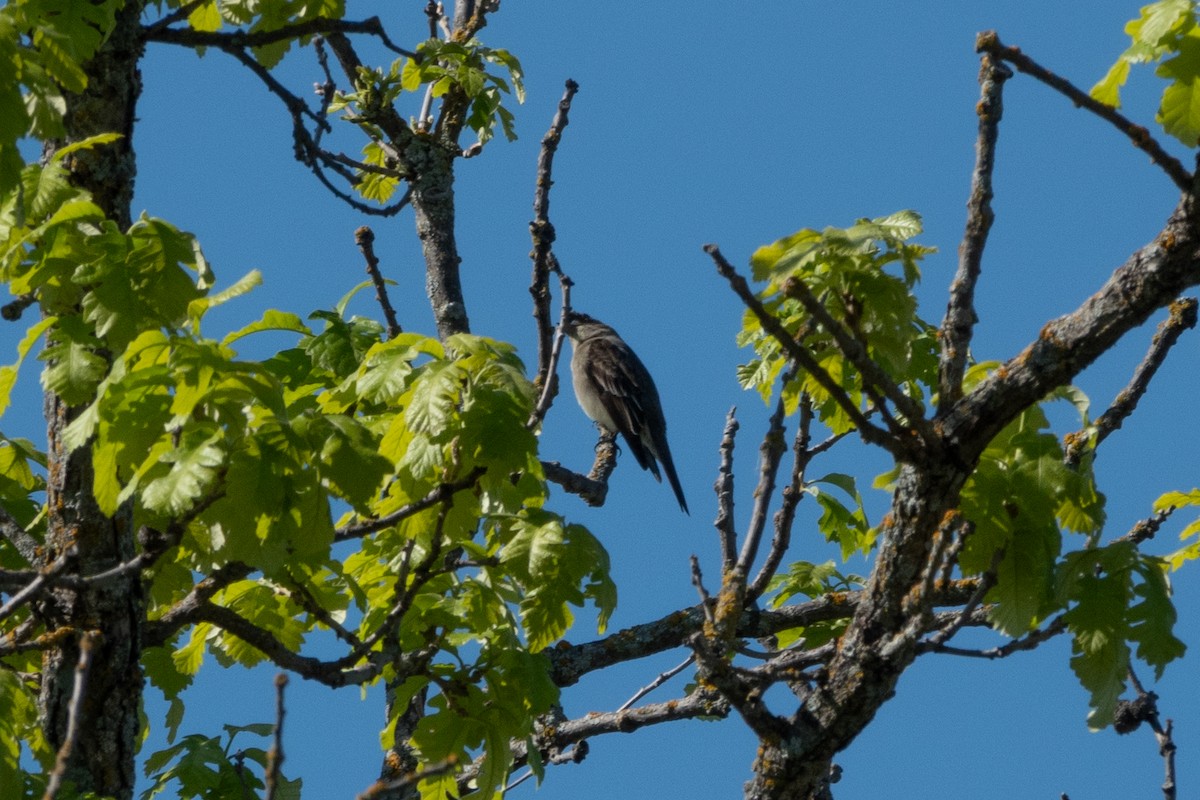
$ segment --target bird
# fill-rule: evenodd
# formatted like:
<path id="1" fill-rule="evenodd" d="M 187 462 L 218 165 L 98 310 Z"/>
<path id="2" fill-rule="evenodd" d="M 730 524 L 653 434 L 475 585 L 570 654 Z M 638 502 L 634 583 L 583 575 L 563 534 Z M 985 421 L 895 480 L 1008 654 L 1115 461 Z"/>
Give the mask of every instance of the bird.
<path id="1" fill-rule="evenodd" d="M 683 512 L 690 515 L 667 442 L 666 425 L 657 388 L 649 372 L 640 359 L 613 328 L 585 314 L 569 310 L 563 320 L 563 331 L 572 343 L 571 369 L 573 386 L 578 403 L 587 416 L 610 434 L 620 433 L 640 466 L 661 482 L 660 463 Z"/>

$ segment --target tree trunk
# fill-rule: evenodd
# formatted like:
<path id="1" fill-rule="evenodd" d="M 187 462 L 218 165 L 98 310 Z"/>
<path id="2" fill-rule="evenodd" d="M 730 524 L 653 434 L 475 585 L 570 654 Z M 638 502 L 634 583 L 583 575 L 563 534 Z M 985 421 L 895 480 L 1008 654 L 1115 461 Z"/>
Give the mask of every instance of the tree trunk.
<path id="1" fill-rule="evenodd" d="M 40 708 L 43 729 L 52 747 L 61 748 L 65 741 L 83 635 L 94 632 L 91 662 L 86 674 L 86 689 L 75 711 L 82 734 L 73 742 L 65 776 L 79 790 L 123 799 L 133 797 L 134 763 L 143 680 L 140 664 L 140 629 L 144 608 L 138 574 L 132 574 L 79 589 L 58 588 L 38 606 L 58 644 L 44 653 Z M 118 11 L 114 30 L 86 69 L 90 83 L 80 95 L 66 95 L 65 140 L 47 145 L 47 157 L 63 146 L 103 132 L 118 132 L 125 135 L 119 142 L 74 154 L 66 159 L 74 183 L 90 191 L 98 205 L 123 229 L 129 227 L 135 165 L 131 137 L 140 81 L 137 65 L 143 50 L 138 31 L 143 3 L 138 0 Z M 73 560 L 66 574 L 90 575 L 112 567 L 134 556 L 135 544 L 129 513 L 103 516 L 94 499 L 90 449 L 68 452 L 61 441 L 64 428 L 80 409 L 68 407 L 59 397 L 47 392 L 44 407 L 48 428 L 47 533 L 46 564 L 71 551 Z"/>

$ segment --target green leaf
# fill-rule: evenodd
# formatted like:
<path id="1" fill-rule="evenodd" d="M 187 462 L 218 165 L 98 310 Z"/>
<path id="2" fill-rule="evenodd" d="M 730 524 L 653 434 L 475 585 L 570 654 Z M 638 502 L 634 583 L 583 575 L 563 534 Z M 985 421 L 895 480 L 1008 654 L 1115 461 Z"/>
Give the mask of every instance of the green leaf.
<path id="1" fill-rule="evenodd" d="M 1161 64 L 1156 72 L 1172 81 L 1164 91 L 1157 118 L 1167 132 L 1188 147 L 1195 147 L 1200 139 L 1200 86 L 1196 83 L 1200 73 L 1200 31 L 1194 31 L 1181 40 L 1177 55 Z"/>
<path id="2" fill-rule="evenodd" d="M 289 331 L 311 336 L 312 331 L 296 314 L 269 309 L 263 315 L 260 319 L 228 334 L 221 340 L 221 344 L 226 346 L 246 336 L 263 331 Z"/>
<path id="3" fill-rule="evenodd" d="M 172 517 L 178 516 L 190 511 L 197 501 L 203 497 L 214 483 L 218 469 L 224 465 L 227 453 L 220 445 L 222 437 L 219 432 L 199 428 L 188 430 L 178 447 L 164 456 L 163 462 L 172 464 L 167 473 L 148 482 L 142 491 L 142 500 L 147 508 Z"/>
<path id="4" fill-rule="evenodd" d="M 20 367 L 33 345 L 42 335 L 49 328 L 57 322 L 57 317 L 46 317 L 29 327 L 17 347 L 18 358 L 14 364 L 0 367 L 0 417 L 6 411 L 11 402 L 11 393 L 16 381 Z"/>
<path id="5" fill-rule="evenodd" d="M 77 405 L 93 400 L 98 385 L 107 371 L 108 363 L 97 351 L 101 345 L 78 316 L 60 317 L 48 334 L 49 344 L 38 357 L 49 364 L 42 374 L 42 384 L 45 389 L 58 395 L 69 405 Z"/>
<path id="6" fill-rule="evenodd" d="M 84 150 L 89 150 L 124 139 L 123 134 L 113 132 L 95 135 L 76 142 L 71 143 L 56 150 L 52 157 L 52 161 L 59 164 L 68 156 Z"/>
<path id="7" fill-rule="evenodd" d="M 188 16 L 188 23 L 195 30 L 203 32 L 216 32 L 222 27 L 223 21 L 218 4 L 215 0 L 197 6 Z"/>
<path id="8" fill-rule="evenodd" d="M 1129 609 L 1130 631 L 1130 641 L 1137 643 L 1136 656 L 1154 668 L 1156 679 L 1161 679 L 1165 666 L 1184 655 L 1187 646 L 1174 635 L 1173 630 L 1177 615 L 1170 598 L 1171 592 L 1164 563 L 1150 556 L 1140 555 L 1134 567 L 1141 580 L 1134 588 L 1134 594 L 1142 599 Z"/>
<path id="9" fill-rule="evenodd" d="M 1142 7 L 1139 18 L 1126 23 L 1125 32 L 1131 36 L 1131 45 L 1118 59 L 1101 80 L 1090 91 L 1094 98 L 1115 108 L 1120 106 L 1119 92 L 1129 76 L 1131 64 L 1155 62 L 1165 55 L 1178 50 L 1180 37 L 1190 31 L 1195 24 L 1192 0 L 1162 0 Z"/>

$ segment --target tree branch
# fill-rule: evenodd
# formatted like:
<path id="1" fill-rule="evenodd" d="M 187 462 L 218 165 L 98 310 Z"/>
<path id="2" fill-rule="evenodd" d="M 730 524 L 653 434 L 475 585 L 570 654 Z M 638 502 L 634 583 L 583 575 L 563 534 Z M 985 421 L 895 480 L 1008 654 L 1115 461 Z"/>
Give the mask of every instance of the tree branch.
<path id="1" fill-rule="evenodd" d="M 976 52 L 986 52 L 1013 65 L 1016 69 L 1031 76 L 1067 97 L 1076 107 L 1081 107 L 1107 121 L 1128 137 L 1134 145 L 1148 154 L 1153 162 L 1165 172 L 1182 192 L 1190 194 L 1193 188 L 1193 176 L 1153 138 L 1145 127 L 1137 125 L 1113 108 L 1098 101 L 1065 79 L 1046 69 L 1016 48 L 1003 45 L 994 31 L 986 31 L 977 36 Z"/>
<path id="2" fill-rule="evenodd" d="M 477 467 L 461 480 L 441 484 L 422 498 L 412 502 L 382 517 L 354 522 L 335 529 L 334 534 L 334 541 L 339 542 L 361 537 L 388 528 L 409 517 L 447 500 L 460 491 L 473 488 L 486 470 L 484 467 Z"/>
<path id="3" fill-rule="evenodd" d="M 1193 298 L 1184 298 L 1171 303 L 1169 317 L 1160 324 L 1152 340 L 1150 348 L 1136 369 L 1129 383 L 1117 396 L 1111 405 L 1090 427 L 1065 437 L 1066 451 L 1064 459 L 1068 465 L 1076 466 L 1088 448 L 1094 450 L 1132 414 L 1167 355 L 1184 331 L 1195 327 L 1197 320 L 1197 301 Z M 1094 431 L 1094 441 L 1090 435 Z"/>
<path id="4" fill-rule="evenodd" d="M 996 434 L 1017 415 L 1055 389 L 1066 384 L 1130 330 L 1144 322 L 1154 311 L 1171 303 L 1183 291 L 1200 281 L 1200 226 L 1192 197 L 1185 196 L 1156 240 L 1140 249 L 1113 273 L 1109 280 L 1076 310 L 1047 324 L 1033 343 L 978 384 L 943 417 L 942 427 L 946 442 L 957 445 L 962 462 L 970 465 Z"/>
<path id="5" fill-rule="evenodd" d="M 645 657 L 659 652 L 684 646 L 692 635 L 701 629 L 705 621 L 703 607 L 698 604 L 667 615 L 660 619 L 621 630 L 595 641 L 578 644 L 560 643 L 542 652 L 550 661 L 550 676 L 556 685 L 564 688 L 577 682 L 586 674 L 620 663 Z M 804 602 L 765 612 L 754 608 L 743 611 L 736 627 L 735 636 L 750 639 L 761 639 L 785 630 L 812 625 L 818 622 L 850 618 L 856 611 L 865 595 L 864 591 L 832 593 Z M 968 601 L 978 586 L 978 579 L 965 579 L 936 587 L 935 606 L 958 606 Z"/>
<path id="6" fill-rule="evenodd" d="M 703 717 L 724 718 L 729 712 L 729 705 L 713 691 L 701 688 L 680 699 L 618 711 L 590 713 L 581 718 L 562 722 L 552 727 L 536 740 L 536 745 L 541 751 L 562 750 L 596 736 L 612 733 L 629 733 L 648 726 L 674 721 Z M 528 746 L 526 741 L 513 741 L 514 768 L 524 765 L 528 759 Z M 459 775 L 458 784 L 465 791 L 477 774 L 482 761 L 477 761 Z"/>
<path id="7" fill-rule="evenodd" d="M 304 677 L 333 688 L 350 685 L 360 685 L 373 680 L 380 674 L 382 666 L 372 663 L 348 669 L 340 669 L 337 662 L 329 662 L 296 653 L 284 645 L 270 632 L 254 624 L 231 609 L 205 600 L 197 607 L 193 622 L 207 622 L 240 639 L 257 649 L 275 665 Z"/>
<path id="8" fill-rule="evenodd" d="M 74 684 L 68 708 L 68 720 L 66 734 L 57 754 L 55 765 L 49 777 L 43 800 L 55 800 L 64 783 L 74 748 L 81 734 L 81 718 L 84 713 L 84 703 L 94 647 L 99 633 L 89 632 L 82 636 L 79 645 L 79 658 L 75 669 Z"/>
<path id="9" fill-rule="evenodd" d="M 11 515 L 4 507 L 0 504 L 0 535 L 10 542 L 20 555 L 32 566 L 42 566 L 43 558 L 39 556 L 39 544 Z"/>
<path id="10" fill-rule="evenodd" d="M 793 446 L 793 462 L 790 481 L 783 491 L 781 505 L 774 517 L 774 531 L 770 550 L 759 571 L 747 587 L 746 596 L 747 603 L 752 603 L 759 598 L 778 569 L 789 546 L 797 506 L 804 495 L 804 478 L 808 465 L 816 453 L 816 449 L 808 449 L 811 438 L 811 426 L 814 416 L 811 400 L 805 393 L 800 400 L 798 426 Z"/>
<path id="11" fill-rule="evenodd" d="M 720 446 L 720 463 L 717 480 L 714 487 L 717 495 L 718 513 L 714 524 L 717 530 L 722 557 L 722 572 L 733 569 L 737 561 L 736 532 L 734 514 L 734 482 L 733 459 L 736 434 L 739 428 L 735 415 L 736 408 L 731 408 L 727 415 Z"/>
<path id="12" fill-rule="evenodd" d="M 936 437 L 919 404 L 905 394 L 886 372 L 870 357 L 864 345 L 830 314 L 823 304 L 802 280 L 792 277 L 784 281 L 783 294 L 798 300 L 812 316 L 815 321 L 829 332 L 839 350 L 861 375 L 864 390 L 872 399 L 899 442 L 904 442 L 903 435 L 908 429 L 919 433 L 928 444 L 934 442 Z M 885 397 L 894 408 L 906 417 L 907 427 L 903 426 L 888 413 L 884 403 Z"/>
<path id="13" fill-rule="evenodd" d="M 182 628 L 199 620 L 199 610 L 213 595 L 233 582 L 246 578 L 253 573 L 254 569 L 240 562 L 231 562 L 220 567 L 198 582 L 188 594 L 156 619 L 146 621 L 143 625 L 142 637 L 144 647 L 162 646 Z"/>
<path id="14" fill-rule="evenodd" d="M 713 259 L 719 273 L 729 282 L 732 289 L 789 356 L 791 360 L 812 375 L 849 417 L 865 441 L 882 446 L 893 454 L 900 453 L 901 443 L 887 432 L 874 426 L 846 393 L 808 352 L 790 336 L 779 320 L 769 313 L 750 289 L 747 282 L 725 258 L 715 244 L 708 244 L 703 248 Z"/>
<path id="15" fill-rule="evenodd" d="M 950 287 L 950 297 L 940 331 L 941 351 L 939 370 L 939 412 L 950 408 L 962 396 L 962 382 L 968 357 L 973 328 L 977 320 L 974 304 L 975 287 L 981 272 L 982 255 L 994 217 L 991 202 L 993 197 L 992 174 L 995 164 L 995 151 L 1003 109 L 1002 95 L 1005 82 L 1013 73 L 989 53 L 985 53 L 981 59 L 979 78 L 981 96 L 975 110 L 979 118 L 978 133 L 975 149 L 976 157 L 967 207 L 968 215 L 965 234 L 959 248 L 958 268 Z"/>
<path id="16" fill-rule="evenodd" d="M 388 49 L 400 55 L 416 60 L 420 58 L 415 52 L 399 47 L 393 43 L 384 29 L 378 16 L 359 21 L 325 18 L 318 18 L 279 27 L 271 30 L 218 32 L 199 31 L 190 28 L 178 29 L 168 27 L 176 20 L 168 17 L 143 30 L 143 39 L 147 41 L 179 45 L 189 47 L 214 47 L 225 50 L 261 47 L 283 41 L 318 35 L 343 34 L 368 34 L 376 37 Z"/>
<path id="17" fill-rule="evenodd" d="M 538 330 L 538 384 L 545 387 L 556 379 L 551 356 L 552 350 L 551 342 L 553 327 L 550 315 L 549 274 L 558 267 L 551 251 L 556 232 L 549 218 L 550 190 L 553 184 L 552 175 L 553 161 L 564 130 L 569 122 L 569 113 L 573 98 L 580 87 L 575 81 L 568 79 L 549 129 L 542 139 L 537 164 L 536 187 L 533 206 L 535 219 L 529 224 L 533 246 L 531 256 L 533 263 L 533 274 L 530 289 L 534 305 L 533 313 Z"/>
<path id="18" fill-rule="evenodd" d="M 355 230 L 355 241 L 364 257 L 366 264 L 366 270 L 372 281 L 376 291 L 376 298 L 383 312 L 387 326 L 387 334 L 389 339 L 393 339 L 403 331 L 397 319 L 395 311 L 390 302 L 385 281 L 379 269 L 379 260 L 375 255 L 373 247 L 374 233 L 368 226 L 362 226 Z"/>
<path id="19" fill-rule="evenodd" d="M 759 478 L 753 494 L 754 502 L 747 530 L 737 562 L 737 568 L 743 576 L 748 576 L 757 556 L 760 542 L 768 517 L 768 513 L 775 487 L 780 463 L 786 448 L 784 436 L 784 422 L 785 402 L 781 391 L 760 448 Z"/>
<path id="20" fill-rule="evenodd" d="M 557 462 L 542 461 L 541 463 L 546 479 L 559 485 L 567 492 L 581 497 L 590 506 L 602 506 L 607 493 L 607 485 L 606 481 L 595 480 L 588 476 L 582 475 L 566 468 Z"/>
<path id="21" fill-rule="evenodd" d="M 284 696 L 284 690 L 288 683 L 288 677 L 285 673 L 281 673 L 276 676 L 274 683 L 276 690 L 276 702 L 275 723 L 273 727 L 273 743 L 267 754 L 267 763 L 264 780 L 265 788 L 264 800 L 274 800 L 280 779 L 282 764 L 284 760 L 283 739 L 283 724 L 285 715 Z"/>

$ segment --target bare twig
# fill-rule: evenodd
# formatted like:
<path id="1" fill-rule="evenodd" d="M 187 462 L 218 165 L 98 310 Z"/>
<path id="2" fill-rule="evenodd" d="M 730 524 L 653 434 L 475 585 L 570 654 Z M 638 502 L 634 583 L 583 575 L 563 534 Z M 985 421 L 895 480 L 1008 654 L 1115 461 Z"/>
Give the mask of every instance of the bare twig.
<path id="1" fill-rule="evenodd" d="M 541 391 L 536 405 L 527 424 L 528 429 L 535 429 L 545 417 L 557 393 L 558 385 L 557 368 L 565 339 L 565 320 L 571 308 L 571 293 L 572 281 L 560 271 L 553 253 L 548 253 L 548 260 L 551 270 L 559 274 L 561 287 L 562 305 L 559 324 L 554 330 L 553 341 L 548 354 L 549 359 L 544 371 L 540 368 L 536 384 L 540 381 Z M 542 329 L 542 323 L 539 317 L 538 324 L 540 340 Z M 535 318 L 540 314 L 535 301 Z M 537 297 L 534 287 L 530 290 Z M 548 303 L 549 296 L 547 291 L 546 298 Z"/>
<path id="2" fill-rule="evenodd" d="M 564 130 L 569 122 L 569 113 L 572 101 L 579 88 L 575 81 L 567 80 L 557 111 L 546 134 L 542 138 L 537 165 L 536 185 L 533 208 L 535 216 L 529 227 L 533 244 L 531 255 L 533 262 L 533 274 L 530 290 L 534 303 L 534 314 L 538 331 L 538 379 L 547 387 L 553 379 L 551 356 L 551 337 L 549 275 L 554 266 L 552 248 L 556 232 L 549 218 L 550 190 L 553 184 L 552 175 L 553 161 Z"/>
<path id="3" fill-rule="evenodd" d="M 1007 657 L 1019 652 L 1032 650 L 1044 642 L 1067 631 L 1067 626 L 1061 614 L 1050 622 L 1045 628 L 1034 631 L 1024 637 L 1011 641 L 1004 645 L 983 650 L 960 648 L 942 644 L 924 643 L 920 644 L 920 652 L 933 652 L 961 656 L 993 660 Z"/>
<path id="4" fill-rule="evenodd" d="M 1003 549 L 998 549 L 994 554 L 992 563 L 989 569 L 979 580 L 978 587 L 967 602 L 962 611 L 952 622 L 936 631 L 927 641 L 927 646 L 933 649 L 939 648 L 943 645 L 967 624 L 987 593 L 995 584 L 997 577 L 997 571 L 1004 554 Z"/>
<path id="5" fill-rule="evenodd" d="M 734 512 L 734 481 L 733 460 L 735 440 L 739 425 L 735 416 L 736 407 L 728 412 L 720 446 L 720 463 L 717 482 L 713 485 L 717 495 L 718 513 L 715 523 L 719 538 L 722 556 L 722 572 L 734 569 L 737 557 Z"/>
<path id="6" fill-rule="evenodd" d="M 45 588 L 53 584 L 54 580 L 73 560 L 76 552 L 72 549 L 58 557 L 55 561 L 37 573 L 23 588 L 12 595 L 9 600 L 0 609 L 0 621 L 9 616 L 26 604 Z"/>
<path id="7" fill-rule="evenodd" d="M 577 748 L 569 757 L 553 759 L 551 763 L 575 762 L 587 754 L 586 740 L 600 735 L 612 733 L 628 733 L 653 725 L 688 719 L 703 718 L 723 718 L 728 715 L 729 705 L 715 691 L 701 688 L 682 698 L 618 711 L 590 713 L 580 718 L 560 722 L 552 726 L 545 736 L 535 738 L 534 743 L 539 750 L 566 754 L 573 744 Z M 521 739 L 510 742 L 515 768 L 527 764 L 529 756 L 529 739 Z M 458 784 L 465 794 L 478 774 L 483 759 L 477 759 L 458 776 Z"/>
<path id="8" fill-rule="evenodd" d="M 16 321 L 20 319 L 25 309 L 37 301 L 37 297 L 35 293 L 28 293 L 19 296 L 0 307 L 0 317 L 7 321 Z"/>
<path id="9" fill-rule="evenodd" d="M 43 800 L 54 800 L 61 789 L 65 778 L 73 749 L 81 733 L 81 720 L 86 689 L 93 651 L 99 633 L 89 632 L 82 636 L 79 643 L 79 659 L 76 666 L 73 690 L 69 703 L 67 728 L 64 740 L 58 751 L 54 768 L 49 777 Z"/>
<path id="10" fill-rule="evenodd" d="M 575 472 L 564 467 L 559 462 L 540 462 L 546 479 L 559 485 L 567 492 L 581 497 L 589 506 L 602 506 L 607 494 L 607 483 Z"/>
<path id="11" fill-rule="evenodd" d="M 661 673 L 650 683 L 640 689 L 616 710 L 619 712 L 625 711 L 632 707 L 635 703 L 685 669 L 696 660 L 694 653 L 677 665 Z"/>
<path id="12" fill-rule="evenodd" d="M 281 767 L 284 760 L 283 739 L 283 723 L 285 714 L 284 691 L 288 683 L 288 677 L 285 673 L 281 673 L 276 676 L 274 683 L 276 690 L 276 718 L 273 730 L 273 743 L 267 754 L 267 764 L 265 772 L 265 800 L 274 800 L 277 788 L 279 784 Z"/>
<path id="13" fill-rule="evenodd" d="M 1003 109 L 1002 93 L 1005 82 L 1013 73 L 989 53 L 982 56 L 979 77 L 981 96 L 976 108 L 979 121 L 975 150 L 976 158 L 967 207 L 968 215 L 964 236 L 959 248 L 958 268 L 950 287 L 950 297 L 940 332 L 941 353 L 939 368 L 939 409 L 950 408 L 962 395 L 962 381 L 968 357 L 973 328 L 977 320 L 974 304 L 975 289 L 981 270 L 982 256 L 994 215 L 991 205 L 993 196 L 992 177 L 995 161 L 995 151 Z"/>
<path id="14" fill-rule="evenodd" d="M 1119 393 L 1110 406 L 1089 429 L 1081 430 L 1065 437 L 1066 449 L 1064 460 L 1068 465 L 1077 465 L 1088 447 L 1095 449 L 1136 410 L 1137 405 L 1148 389 L 1151 381 L 1171 349 L 1185 330 L 1194 328 L 1197 323 L 1197 301 L 1193 298 L 1183 298 L 1171 304 L 1168 318 L 1160 324 L 1152 340 L 1150 347 L 1125 388 Z"/>
<path id="15" fill-rule="evenodd" d="M 1175 507 L 1169 507 L 1158 512 L 1153 516 L 1135 523 L 1129 532 L 1119 537 L 1114 541 L 1130 541 L 1136 545 L 1153 538 L 1164 523 L 1175 511 Z"/>
<path id="16" fill-rule="evenodd" d="M 420 58 L 417 53 L 395 45 L 387 35 L 378 16 L 359 21 L 327 18 L 316 18 L 269 30 L 216 32 L 199 31 L 192 29 L 175 29 L 163 24 L 166 18 L 145 29 L 142 37 L 147 41 L 174 44 L 189 47 L 215 47 L 221 49 L 237 48 L 242 49 L 260 47 L 287 40 L 317 35 L 342 34 L 368 34 L 376 37 L 389 49 L 398 54 L 416 60 Z"/>
<path id="17" fill-rule="evenodd" d="M 1189 194 L 1192 190 L 1193 177 L 1178 160 L 1166 152 L 1145 127 L 1137 125 L 1113 108 L 1098 101 L 1068 81 L 1043 67 L 1016 48 L 1003 45 L 994 31 L 986 31 L 978 36 L 976 46 L 977 52 L 986 52 L 1013 65 L 1016 69 L 1033 77 L 1067 97 L 1075 105 L 1089 111 L 1107 121 L 1128 137 L 1134 145 L 1148 154 L 1153 162 L 1167 174 L 1180 190 Z"/>
<path id="18" fill-rule="evenodd" d="M 764 563 L 746 589 L 746 602 L 752 603 L 761 596 L 778 569 L 789 546 L 796 508 L 804 495 L 804 478 L 808 465 L 817 451 L 808 448 L 811 438 L 811 426 L 814 416 L 810 397 L 805 393 L 800 399 L 798 426 L 793 447 L 793 463 L 790 481 L 782 493 L 782 502 L 774 517 L 774 531 L 771 546 Z"/>
<path id="19" fill-rule="evenodd" d="M 458 762 L 457 758 L 451 757 L 426 767 L 416 772 L 385 780 L 380 780 L 364 791 L 357 795 L 356 800 L 374 800 L 382 795 L 410 787 L 414 787 L 423 779 L 435 777 L 445 774 L 453 770 Z"/>
<path id="20" fill-rule="evenodd" d="M 907 430 L 888 413 L 883 401 L 885 397 L 894 408 L 906 417 L 908 427 L 921 434 L 927 443 L 933 443 L 937 437 L 919 404 L 903 392 L 887 373 L 871 358 L 862 342 L 848 331 L 845 326 L 836 320 L 802 280 L 794 277 L 784 281 L 783 292 L 788 296 L 797 299 L 812 316 L 814 320 L 829 332 L 841 353 L 851 362 L 861 375 L 864 390 L 875 402 L 876 407 L 894 433 L 899 436 Z"/>
<path id="21" fill-rule="evenodd" d="M 8 540 L 31 566 L 39 566 L 39 544 L 11 515 L 6 509 L 0 506 L 0 536 Z"/>
<path id="22" fill-rule="evenodd" d="M 750 518 L 736 566 L 742 575 L 748 575 L 757 556 L 759 546 L 768 517 L 769 506 L 774 492 L 780 462 L 786 449 L 784 434 L 784 422 L 785 402 L 781 391 L 760 448 L 760 458 L 759 479 L 754 491 L 754 501 Z"/>
<path id="23" fill-rule="evenodd" d="M 387 291 L 386 283 L 379 269 L 379 261 L 373 250 L 374 232 L 367 226 L 362 226 L 355 230 L 355 241 L 364 257 L 366 264 L 366 270 L 372 281 L 376 291 L 376 299 L 382 310 L 386 321 L 388 338 L 392 339 L 401 333 L 402 329 L 397 319 L 395 310 L 391 304 Z"/>
<path id="24" fill-rule="evenodd" d="M 1173 740 L 1173 722 L 1169 719 L 1164 726 L 1160 721 L 1157 705 L 1158 698 L 1155 692 L 1147 692 L 1131 667 L 1128 672 L 1127 676 L 1137 695 L 1133 700 L 1123 700 L 1118 702 L 1113 722 L 1114 730 L 1119 734 L 1127 734 L 1137 729 L 1144 722 L 1149 726 L 1155 736 L 1164 765 L 1164 781 L 1161 788 L 1165 800 L 1176 800 L 1177 785 L 1176 781 L 1175 758 L 1177 748 Z"/>
<path id="25" fill-rule="evenodd" d="M 703 582 L 703 578 L 698 557 L 693 554 L 690 558 L 691 576 L 691 580 L 699 595 L 701 601 L 700 606 L 706 619 L 709 624 L 713 623 L 712 599 Z"/>
<path id="26" fill-rule="evenodd" d="M 864 440 L 882 446 L 890 452 L 901 453 L 903 446 L 894 436 L 872 424 L 849 396 L 807 350 L 791 337 L 778 319 L 769 313 L 750 289 L 747 282 L 725 258 L 715 244 L 708 244 L 703 248 L 713 259 L 719 272 L 729 283 L 735 293 L 794 362 L 814 377 L 852 421 Z"/>

